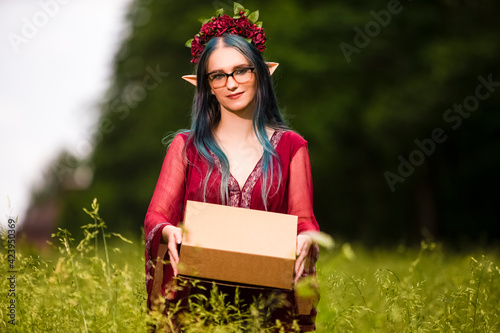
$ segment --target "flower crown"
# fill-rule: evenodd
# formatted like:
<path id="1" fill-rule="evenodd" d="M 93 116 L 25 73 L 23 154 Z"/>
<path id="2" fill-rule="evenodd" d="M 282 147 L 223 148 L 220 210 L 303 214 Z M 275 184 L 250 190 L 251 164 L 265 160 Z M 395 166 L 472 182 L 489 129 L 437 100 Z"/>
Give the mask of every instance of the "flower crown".
<path id="1" fill-rule="evenodd" d="M 262 27 L 262 22 L 258 21 L 259 15 L 258 10 L 251 13 L 240 4 L 236 2 L 234 4 L 234 16 L 232 17 L 225 14 L 223 8 L 216 11 L 213 17 L 199 20 L 202 24 L 200 32 L 191 39 L 187 41 L 185 45 L 191 48 L 191 53 L 193 57 L 191 62 L 196 64 L 199 60 L 199 58 L 205 47 L 206 43 L 214 37 L 219 37 L 225 33 L 238 35 L 242 37 L 248 42 L 254 44 L 261 53 L 265 50 L 265 43 L 266 39 L 264 31 Z"/>

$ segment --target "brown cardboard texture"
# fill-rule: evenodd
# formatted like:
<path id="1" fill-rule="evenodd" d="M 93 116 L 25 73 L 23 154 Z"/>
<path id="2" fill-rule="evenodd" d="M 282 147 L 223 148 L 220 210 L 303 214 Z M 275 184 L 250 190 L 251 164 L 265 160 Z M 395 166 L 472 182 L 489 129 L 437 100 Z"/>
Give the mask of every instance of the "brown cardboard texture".
<path id="1" fill-rule="evenodd" d="M 294 265 L 296 254 L 297 216 L 283 214 L 191 201 L 187 201 L 185 215 L 183 240 L 180 251 L 179 274 L 188 276 L 232 282 L 238 284 L 248 284 L 289 290 L 293 288 Z"/>

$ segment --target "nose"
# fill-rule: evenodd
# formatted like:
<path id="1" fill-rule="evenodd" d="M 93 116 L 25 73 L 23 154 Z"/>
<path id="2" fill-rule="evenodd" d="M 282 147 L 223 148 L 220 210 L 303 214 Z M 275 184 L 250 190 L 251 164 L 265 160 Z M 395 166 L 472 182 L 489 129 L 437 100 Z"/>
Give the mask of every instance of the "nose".
<path id="1" fill-rule="evenodd" d="M 238 83 L 237 82 L 234 78 L 233 76 L 229 76 L 227 79 L 226 85 L 227 89 L 232 90 L 236 89 L 238 87 Z"/>

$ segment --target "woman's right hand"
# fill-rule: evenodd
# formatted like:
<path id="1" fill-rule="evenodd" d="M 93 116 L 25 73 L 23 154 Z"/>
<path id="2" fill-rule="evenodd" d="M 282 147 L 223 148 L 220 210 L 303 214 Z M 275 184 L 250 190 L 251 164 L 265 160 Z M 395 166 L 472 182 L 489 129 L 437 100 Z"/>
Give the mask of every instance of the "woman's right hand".
<path id="1" fill-rule="evenodd" d="M 163 241 L 167 244 L 170 263 L 172 267 L 174 275 L 177 276 L 178 272 L 177 265 L 179 261 L 179 255 L 177 249 L 178 244 L 182 244 L 182 229 L 178 227 L 168 225 L 163 228 L 162 233 L 162 237 Z"/>

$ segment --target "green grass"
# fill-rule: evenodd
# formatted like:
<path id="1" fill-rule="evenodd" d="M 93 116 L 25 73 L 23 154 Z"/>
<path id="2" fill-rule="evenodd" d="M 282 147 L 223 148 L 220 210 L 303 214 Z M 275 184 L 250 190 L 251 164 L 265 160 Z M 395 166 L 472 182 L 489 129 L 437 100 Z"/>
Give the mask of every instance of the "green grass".
<path id="1" fill-rule="evenodd" d="M 322 299 L 319 306 L 318 331 L 325 332 L 500 332 L 499 308 L 500 300 L 500 274 L 498 253 L 494 251 L 479 250 L 466 255 L 447 251 L 437 244 L 423 242 L 420 249 L 411 249 L 400 247 L 392 251 L 387 249 L 369 250 L 358 246 L 353 252 L 349 244 L 345 244 L 336 252 L 321 257 L 318 263 L 318 276 L 322 289 Z"/>
<path id="2" fill-rule="evenodd" d="M 423 243 L 419 249 L 400 247 L 394 250 L 384 249 L 370 250 L 360 245 L 352 246 L 346 243 L 329 251 L 323 250 L 317 265 L 321 294 L 317 322 L 318 332 L 500 332 L 499 306 L 500 302 L 500 274 L 498 253 L 493 250 L 481 249 L 464 254 L 448 251 L 435 243 Z M 1 281 L 0 316 L 0 331 L 19 332 L 128 332 L 145 331 L 146 323 L 166 325 L 165 317 L 159 313 L 146 314 L 146 296 L 144 284 L 144 244 L 140 237 L 131 242 L 117 234 L 107 231 L 98 214 L 98 206 L 96 202 L 88 212 L 93 222 L 83 227 L 80 241 L 76 241 L 63 229 L 54 234 L 53 250 L 41 253 L 18 240 L 16 247 L 16 283 L 15 287 L 16 317 L 15 326 L 10 324 L 8 305 L 12 297 L 7 297 L 10 284 L 6 277 L 9 269 L 7 251 L 3 251 L 0 260 Z M 243 311 L 240 307 L 227 305 L 227 300 L 214 290 L 210 298 L 193 299 L 190 305 L 192 312 L 184 318 L 187 332 L 235 332 L 245 325 L 248 332 L 267 332 L 275 323 L 266 323 L 266 299 Z M 176 311 L 174 304 L 167 315 L 175 317 Z"/>

